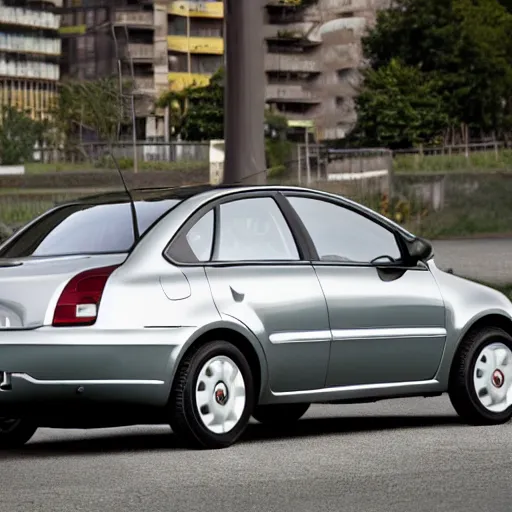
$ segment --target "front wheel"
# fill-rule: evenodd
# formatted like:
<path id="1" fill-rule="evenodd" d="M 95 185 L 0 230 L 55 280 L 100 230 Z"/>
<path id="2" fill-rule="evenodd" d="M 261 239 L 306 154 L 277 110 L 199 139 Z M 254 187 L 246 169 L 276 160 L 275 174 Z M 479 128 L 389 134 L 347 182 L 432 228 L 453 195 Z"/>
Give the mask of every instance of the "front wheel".
<path id="1" fill-rule="evenodd" d="M 21 419 L 13 419 L 0 417 L 0 450 L 16 449 L 26 444 L 33 436 L 38 427 L 25 420 Z"/>
<path id="2" fill-rule="evenodd" d="M 509 421 L 512 417 L 512 337 L 502 329 L 488 327 L 468 334 L 462 342 L 454 360 L 450 378 L 449 395 L 456 412 L 467 422 L 471 424 L 500 424 Z"/>
<path id="3" fill-rule="evenodd" d="M 177 373 L 170 400 L 170 422 L 172 430 L 191 448 L 207 448 L 212 449 L 228 447 L 237 441 L 246 429 L 254 406 L 254 389 L 251 369 L 243 353 L 233 345 L 224 341 L 215 341 L 202 346 L 186 355 Z"/>
<path id="4" fill-rule="evenodd" d="M 263 424 L 282 425 L 288 425 L 297 421 L 306 413 L 310 406 L 310 403 L 300 403 L 296 404 L 284 404 L 266 405 L 258 406 L 253 413 L 253 417 L 259 422 Z"/>

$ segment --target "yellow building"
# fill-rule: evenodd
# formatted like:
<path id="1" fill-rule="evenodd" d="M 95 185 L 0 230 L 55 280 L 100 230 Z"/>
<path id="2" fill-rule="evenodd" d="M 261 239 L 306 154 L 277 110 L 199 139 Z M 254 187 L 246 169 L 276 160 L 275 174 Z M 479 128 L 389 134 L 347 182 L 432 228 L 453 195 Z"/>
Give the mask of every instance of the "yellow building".
<path id="1" fill-rule="evenodd" d="M 0 106 L 11 105 L 26 111 L 35 119 L 45 118 L 57 93 L 58 82 L 60 77 L 59 64 L 61 49 L 61 44 L 58 32 L 59 26 L 59 16 L 50 11 L 58 2 L 58 0 L 39 2 L 32 7 L 19 7 L 23 2 L 11 2 L 7 0 L 0 0 Z"/>
<path id="2" fill-rule="evenodd" d="M 167 39 L 169 58 L 169 83 L 172 90 L 180 90 L 191 84 L 204 85 L 208 83 L 210 76 L 218 70 L 223 64 L 224 45 L 223 33 L 224 29 L 224 5 L 222 0 L 199 1 L 171 0 L 168 9 L 168 35 Z"/>

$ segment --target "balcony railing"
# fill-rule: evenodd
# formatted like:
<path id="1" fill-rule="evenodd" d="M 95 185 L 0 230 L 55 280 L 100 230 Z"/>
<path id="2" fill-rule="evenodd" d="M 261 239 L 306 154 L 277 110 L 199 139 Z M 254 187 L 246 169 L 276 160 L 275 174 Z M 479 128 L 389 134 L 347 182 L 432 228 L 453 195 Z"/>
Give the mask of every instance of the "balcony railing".
<path id="1" fill-rule="evenodd" d="M 269 24 L 264 25 L 263 30 L 263 37 L 266 39 L 273 39 L 282 38 L 287 39 L 304 37 L 310 24 L 302 23 L 297 23 L 293 24 L 287 24 L 283 25 Z"/>
<path id="2" fill-rule="evenodd" d="M 270 7 L 288 7 L 293 8 L 302 7 L 306 7 L 316 2 L 318 0 L 267 0 L 266 5 Z"/>
<path id="3" fill-rule="evenodd" d="M 209 84 L 210 79 L 210 75 L 204 74 L 195 73 L 179 72 L 169 72 L 168 77 L 171 90 L 176 91 L 180 91 L 192 85 L 197 86 L 205 86 Z"/>
<path id="4" fill-rule="evenodd" d="M 224 52 L 224 41 L 222 38 L 210 37 L 191 37 L 187 38 L 186 36 L 168 36 L 168 48 L 174 51 L 186 53 L 211 54 L 216 55 L 222 55 Z"/>
<path id="5" fill-rule="evenodd" d="M 224 16 L 224 1 L 192 1 L 182 0 L 180 1 L 171 1 L 168 10 L 169 13 L 176 16 L 211 18 L 222 19 Z"/>
<path id="6" fill-rule="evenodd" d="M 333 14 L 338 14 L 355 13 L 363 11 L 369 11 L 374 9 L 371 0 L 323 0 L 322 6 L 322 10 L 326 13 Z"/>
<path id="7" fill-rule="evenodd" d="M 287 118 L 288 126 L 293 127 L 310 127 L 314 126 L 314 122 L 318 114 L 318 107 L 309 108 L 307 112 L 301 113 L 293 113 L 284 111 L 280 111 L 279 114 Z"/>
<path id="8" fill-rule="evenodd" d="M 123 11 L 116 11 L 114 18 L 114 23 L 118 25 L 138 26 L 147 27 L 153 27 L 154 23 L 153 12 Z"/>
<path id="9" fill-rule="evenodd" d="M 265 71 L 279 71 L 302 72 L 318 73 L 322 71 L 321 62 L 313 57 L 308 55 L 298 54 L 274 54 L 266 54 L 265 59 Z"/>
<path id="10" fill-rule="evenodd" d="M 300 101 L 316 103 L 320 101 L 317 95 L 312 91 L 304 89 L 301 85 L 272 84 L 267 86 L 266 91 L 266 101 L 293 101 L 295 102 Z"/>
<path id="11" fill-rule="evenodd" d="M 60 16 L 54 14 L 49 12 L 42 12 L 20 8 L 1 6 L 0 9 L 0 23 L 10 24 L 38 28 L 44 28 L 58 30 L 60 22 Z"/>
<path id="12" fill-rule="evenodd" d="M 128 45 L 126 53 L 126 57 L 136 60 L 153 60 L 154 56 L 154 49 L 153 45 L 149 44 L 139 44 L 133 43 Z"/>
<path id="13" fill-rule="evenodd" d="M 0 76 L 38 79 L 47 80 L 59 80 L 60 76 L 59 66 L 56 64 L 33 61 L 24 61 L 20 62 L 11 60 L 7 61 L 5 58 L 0 58 Z"/>
<path id="14" fill-rule="evenodd" d="M 154 78 L 152 77 L 135 77 L 134 83 L 134 87 L 135 91 L 139 92 L 152 91 L 155 89 L 154 82 Z"/>
<path id="15" fill-rule="evenodd" d="M 16 34 L 10 34 L 0 33 L 0 50 L 8 52 L 35 54 L 56 55 L 60 55 L 61 51 L 61 43 L 60 39 L 53 39 L 40 37 L 28 36 Z"/>

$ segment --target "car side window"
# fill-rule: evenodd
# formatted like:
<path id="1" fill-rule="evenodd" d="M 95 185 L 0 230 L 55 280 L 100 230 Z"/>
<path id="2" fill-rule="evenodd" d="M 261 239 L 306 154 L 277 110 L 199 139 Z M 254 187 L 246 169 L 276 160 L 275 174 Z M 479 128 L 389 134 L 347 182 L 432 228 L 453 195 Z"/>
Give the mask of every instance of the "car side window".
<path id="1" fill-rule="evenodd" d="M 220 205 L 220 220 L 218 238 L 213 258 L 214 261 L 270 261 L 274 260 L 295 261 L 300 259 L 299 253 L 290 229 L 275 200 L 269 197 L 250 198 L 231 201 Z"/>
<path id="2" fill-rule="evenodd" d="M 209 261 L 211 256 L 213 242 L 214 224 L 214 211 L 210 210 L 204 215 L 188 229 L 180 234 L 172 243 L 167 254 L 174 260 L 181 263 L 199 263 Z"/>
<path id="3" fill-rule="evenodd" d="M 321 261 L 338 262 L 370 263 L 379 257 L 379 262 L 398 261 L 402 259 L 400 248 L 393 233 L 381 225 L 359 213 L 327 201 L 303 197 L 288 197 L 289 201 L 303 222 L 315 246 Z"/>

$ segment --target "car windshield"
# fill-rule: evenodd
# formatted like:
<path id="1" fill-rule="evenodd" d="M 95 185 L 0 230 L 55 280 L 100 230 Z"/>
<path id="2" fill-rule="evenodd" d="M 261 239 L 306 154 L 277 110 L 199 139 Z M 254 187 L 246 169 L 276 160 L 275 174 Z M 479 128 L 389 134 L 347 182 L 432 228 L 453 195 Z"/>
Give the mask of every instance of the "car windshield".
<path id="1" fill-rule="evenodd" d="M 120 253 L 128 252 L 134 244 L 134 238 L 130 202 L 125 202 L 106 204 L 74 204 L 61 207 L 44 216 L 0 251 L 0 257 L 8 258 L 61 256 L 66 255 Z M 154 201 L 135 201 L 139 229 L 141 236 L 161 216 L 179 204 L 180 200 L 170 199 Z"/>

